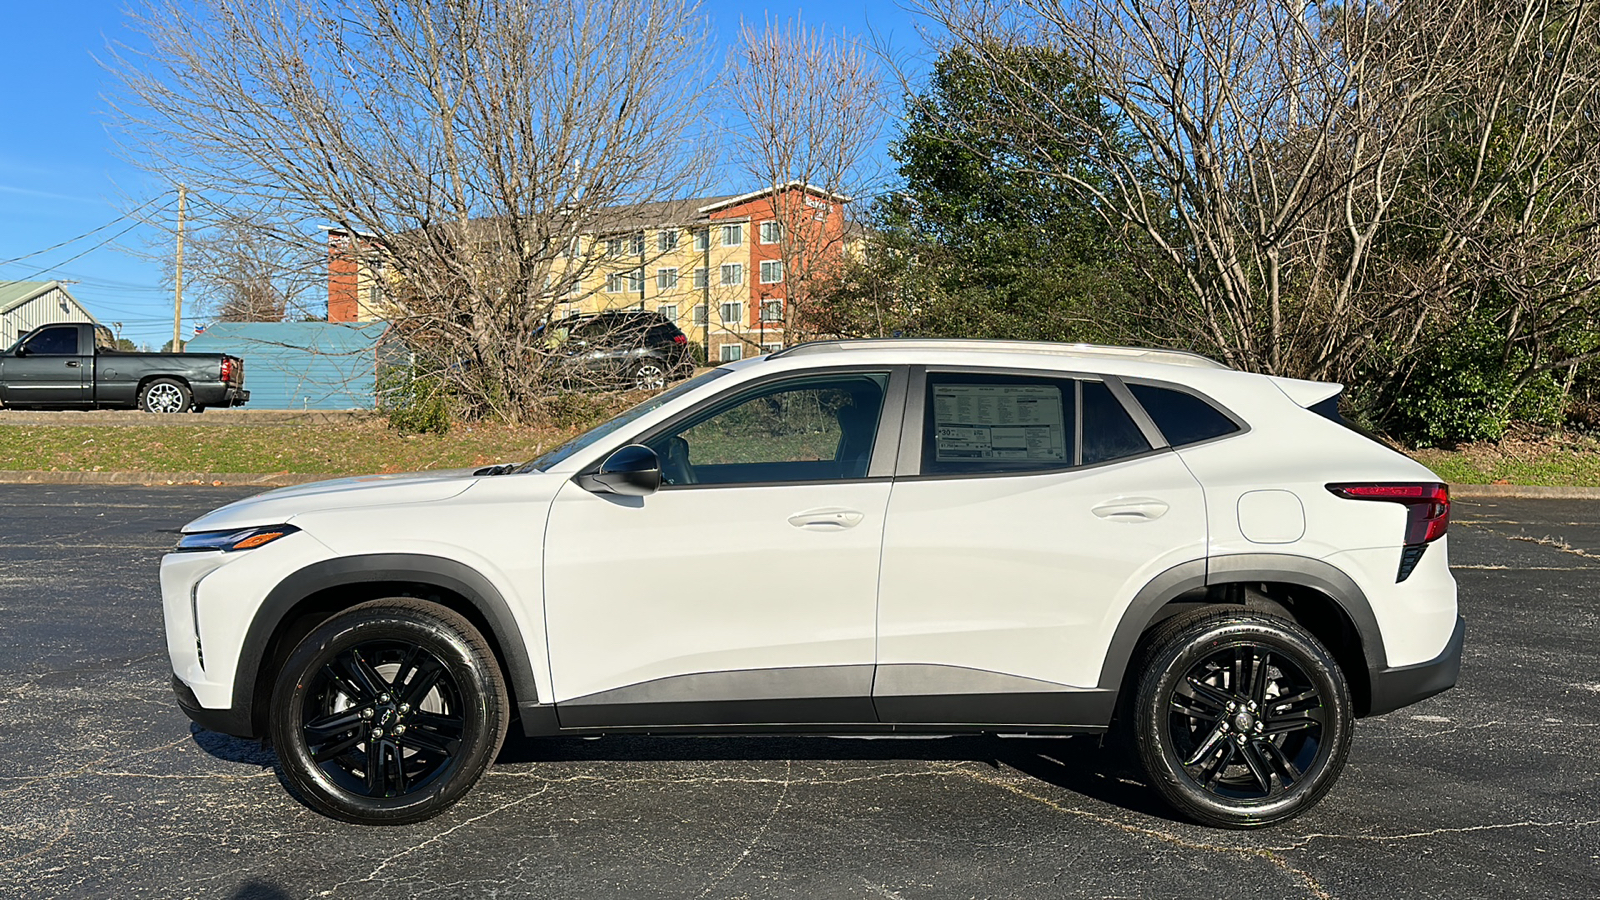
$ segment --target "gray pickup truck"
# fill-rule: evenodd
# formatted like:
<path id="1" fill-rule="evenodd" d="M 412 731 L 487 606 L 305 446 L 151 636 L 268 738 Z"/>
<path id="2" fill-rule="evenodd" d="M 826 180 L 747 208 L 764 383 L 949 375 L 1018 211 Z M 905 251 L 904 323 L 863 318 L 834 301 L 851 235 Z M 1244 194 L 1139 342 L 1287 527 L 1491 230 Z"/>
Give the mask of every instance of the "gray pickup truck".
<path id="1" fill-rule="evenodd" d="M 175 413 L 245 404 L 251 395 L 244 388 L 244 360 L 220 353 L 147 353 L 118 351 L 112 332 L 104 326 L 82 322 L 43 325 L 23 336 L 0 357 L 0 404 L 7 408 L 50 408 L 69 409 L 138 408 L 150 412 Z"/>

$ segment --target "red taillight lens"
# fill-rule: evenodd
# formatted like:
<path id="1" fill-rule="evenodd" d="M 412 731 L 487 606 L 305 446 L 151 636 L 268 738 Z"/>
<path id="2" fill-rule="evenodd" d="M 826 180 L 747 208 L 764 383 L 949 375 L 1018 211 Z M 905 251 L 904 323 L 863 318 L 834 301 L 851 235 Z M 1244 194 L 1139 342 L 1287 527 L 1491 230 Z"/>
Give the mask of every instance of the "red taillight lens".
<path id="1" fill-rule="evenodd" d="M 1389 483 L 1385 484 L 1330 484 L 1326 487 L 1336 495 L 1350 499 L 1395 502 L 1408 506 L 1408 514 L 1405 543 L 1411 545 L 1432 542 L 1446 533 L 1449 520 L 1450 503 L 1447 485 L 1439 483 L 1416 483 L 1404 484 Z"/>
<path id="2" fill-rule="evenodd" d="M 684 344 L 688 341 L 686 335 L 680 333 L 672 336 L 672 342 L 675 344 Z"/>
<path id="3" fill-rule="evenodd" d="M 233 365 L 232 358 L 224 356 L 221 362 L 220 373 L 220 380 L 224 382 L 231 380 Z"/>

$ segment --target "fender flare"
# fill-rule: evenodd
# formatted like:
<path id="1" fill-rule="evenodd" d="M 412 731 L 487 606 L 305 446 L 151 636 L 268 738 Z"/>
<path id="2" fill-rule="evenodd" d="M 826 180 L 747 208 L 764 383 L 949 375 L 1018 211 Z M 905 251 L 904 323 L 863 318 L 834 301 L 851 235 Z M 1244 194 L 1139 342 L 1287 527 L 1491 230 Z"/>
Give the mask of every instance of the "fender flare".
<path id="1" fill-rule="evenodd" d="M 245 722 L 252 722 L 260 672 L 269 643 L 285 619 L 305 599 L 329 588 L 378 582 L 410 582 L 435 586 L 462 596 L 488 624 L 491 639 L 499 649 L 510 677 L 512 692 L 520 702 L 536 701 L 538 696 L 531 662 L 525 641 L 508 604 L 491 582 L 476 570 L 454 559 L 422 554 L 396 553 L 356 555 L 325 560 L 303 567 L 280 581 L 269 593 L 251 620 L 236 667 L 232 698 L 234 711 Z"/>
<path id="2" fill-rule="evenodd" d="M 1387 666 L 1382 634 L 1365 593 L 1349 576 L 1328 562 L 1287 554 L 1252 553 L 1227 555 L 1182 563 L 1160 573 L 1140 590 L 1124 612 L 1108 647 L 1099 681 L 1099 688 L 1119 691 L 1136 644 L 1162 606 L 1186 592 L 1211 585 L 1245 582 L 1271 582 L 1292 584 L 1313 589 L 1333 599 L 1355 627 L 1360 638 L 1369 677 Z"/>

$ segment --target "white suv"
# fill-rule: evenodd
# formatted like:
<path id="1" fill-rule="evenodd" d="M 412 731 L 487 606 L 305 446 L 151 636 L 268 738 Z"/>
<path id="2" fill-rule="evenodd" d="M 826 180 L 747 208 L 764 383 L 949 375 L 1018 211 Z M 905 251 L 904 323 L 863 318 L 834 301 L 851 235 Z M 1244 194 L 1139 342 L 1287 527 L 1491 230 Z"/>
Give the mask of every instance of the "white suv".
<path id="1" fill-rule="evenodd" d="M 180 704 L 201 726 L 239 736 L 271 735 L 288 781 L 313 808 L 354 823 L 418 822 L 459 800 L 492 761 L 512 720 L 527 734 L 806 732 L 850 735 L 1126 732 L 1156 790 L 1180 812 L 1211 825 L 1255 828 L 1305 811 L 1329 789 L 1346 759 L 1354 718 L 1388 712 L 1454 685 L 1464 637 L 1446 552 L 1447 490 L 1428 469 L 1340 425 L 1333 408 L 1340 386 L 1242 373 L 1187 353 L 1037 343 L 872 340 L 807 344 L 712 371 L 652 399 L 530 463 L 465 472 L 355 478 L 278 490 L 226 506 L 191 523 L 161 569 L 168 642 Z"/>

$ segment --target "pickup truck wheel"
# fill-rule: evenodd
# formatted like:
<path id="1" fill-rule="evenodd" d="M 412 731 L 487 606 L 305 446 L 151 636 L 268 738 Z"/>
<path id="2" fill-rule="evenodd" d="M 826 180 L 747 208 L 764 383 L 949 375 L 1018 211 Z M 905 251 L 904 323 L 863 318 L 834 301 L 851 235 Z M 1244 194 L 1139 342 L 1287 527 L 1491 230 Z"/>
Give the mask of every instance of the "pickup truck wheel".
<path id="1" fill-rule="evenodd" d="M 509 703 L 500 669 L 485 639 L 466 619 L 445 607 L 411 598 L 397 597 L 363 603 L 333 617 L 301 641 L 278 674 L 270 708 L 270 733 L 287 783 L 305 803 L 327 816 L 358 824 L 395 825 L 419 822 L 443 811 L 465 795 L 495 758 L 505 735 Z"/>
<path id="2" fill-rule="evenodd" d="M 192 394 L 182 382 L 173 379 L 159 378 L 151 381 L 142 388 L 138 400 L 138 407 L 146 412 L 159 413 L 181 413 L 189 411 L 192 404 Z"/>

